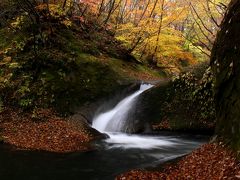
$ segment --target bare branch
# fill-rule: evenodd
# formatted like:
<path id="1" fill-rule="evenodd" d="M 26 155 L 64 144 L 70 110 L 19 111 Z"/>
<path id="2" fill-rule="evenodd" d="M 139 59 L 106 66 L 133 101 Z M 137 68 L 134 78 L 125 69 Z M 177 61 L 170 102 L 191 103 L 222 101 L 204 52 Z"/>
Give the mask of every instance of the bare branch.
<path id="1" fill-rule="evenodd" d="M 190 11 L 195 13 L 197 17 L 200 21 L 202 25 L 210 34 L 214 35 L 214 34 L 205 24 L 201 18 L 196 10 L 192 4 L 193 3 L 190 3 L 191 9 L 194 11 Z"/>

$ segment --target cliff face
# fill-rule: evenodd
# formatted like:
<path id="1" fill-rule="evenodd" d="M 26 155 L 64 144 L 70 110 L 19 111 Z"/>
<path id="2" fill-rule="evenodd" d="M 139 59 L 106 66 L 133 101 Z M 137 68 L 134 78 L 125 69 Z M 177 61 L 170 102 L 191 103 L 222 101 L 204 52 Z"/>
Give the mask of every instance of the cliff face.
<path id="1" fill-rule="evenodd" d="M 216 97 L 217 119 L 217 125 L 216 132 L 219 136 L 224 138 L 227 143 L 237 150 L 239 150 L 240 146 L 240 111 L 239 113 L 240 105 L 240 98 L 239 94 L 240 82 L 240 70 L 239 72 L 240 63 L 239 59 L 240 53 L 240 38 L 239 34 L 240 28 L 240 2 L 236 0 L 232 0 L 228 9 L 227 13 L 221 26 L 221 31 L 218 33 L 217 38 L 212 51 L 211 62 L 212 68 L 214 69 L 216 89 Z"/>

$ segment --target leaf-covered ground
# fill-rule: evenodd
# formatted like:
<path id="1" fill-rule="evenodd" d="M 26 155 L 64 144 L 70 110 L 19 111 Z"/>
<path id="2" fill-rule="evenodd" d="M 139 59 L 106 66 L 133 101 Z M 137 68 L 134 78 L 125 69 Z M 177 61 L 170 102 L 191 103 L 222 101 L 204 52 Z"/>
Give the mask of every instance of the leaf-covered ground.
<path id="1" fill-rule="evenodd" d="M 62 153 L 78 151 L 87 151 L 90 147 L 86 143 L 93 139 L 88 133 L 88 132 L 77 129 L 75 125 L 67 121 L 52 114 L 52 111 L 46 110 L 42 110 L 37 114 L 38 118 L 34 118 L 29 116 L 23 115 L 19 112 L 15 112 L 12 110 L 5 110 L 0 115 L 0 123 L 1 135 L 4 142 L 9 144 L 14 145 L 18 148 L 22 149 L 26 149 L 41 150 Z"/>
<path id="2" fill-rule="evenodd" d="M 174 180 L 178 179 L 201 180 L 207 180 L 228 179 L 226 180 L 240 179 L 240 165 L 235 156 L 235 155 L 226 148 L 219 144 L 208 144 L 204 145 L 200 148 L 194 151 L 189 155 L 180 160 L 177 164 L 171 165 L 166 166 L 163 171 L 155 171 L 137 170 L 133 170 L 129 172 L 123 174 L 116 177 L 117 180 L 147 180 L 151 179 L 156 180 L 161 179 Z"/>

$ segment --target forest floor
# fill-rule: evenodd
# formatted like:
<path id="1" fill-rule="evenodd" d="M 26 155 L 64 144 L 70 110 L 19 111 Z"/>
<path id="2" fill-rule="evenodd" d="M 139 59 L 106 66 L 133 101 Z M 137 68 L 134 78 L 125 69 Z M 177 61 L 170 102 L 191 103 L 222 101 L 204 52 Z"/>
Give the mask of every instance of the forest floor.
<path id="1" fill-rule="evenodd" d="M 233 180 L 234 179 L 240 179 L 240 165 L 238 160 L 237 162 L 236 156 L 221 143 L 217 144 L 216 142 L 211 144 L 205 144 L 200 148 L 194 151 L 190 154 L 184 157 L 178 162 L 174 164 L 167 164 L 162 171 L 133 170 L 120 175 L 115 178 L 118 180 L 129 180 L 127 179 L 136 180 L 146 180 L 155 179 L 153 180 L 162 179 L 172 180 L 179 179 L 195 179 L 202 180 L 229 179 Z"/>
<path id="2" fill-rule="evenodd" d="M 64 119 L 57 116 L 50 110 L 43 110 L 38 112 L 38 118 L 34 118 L 31 116 L 24 113 L 21 113 L 12 109 L 8 109 L 0 113 L 0 126 L 1 136 L 0 138 L 4 143 L 13 145 L 19 149 L 40 150 L 61 153 L 73 152 L 78 151 L 87 151 L 92 149 L 88 144 L 93 138 L 89 132 L 79 129 L 75 125 Z"/>

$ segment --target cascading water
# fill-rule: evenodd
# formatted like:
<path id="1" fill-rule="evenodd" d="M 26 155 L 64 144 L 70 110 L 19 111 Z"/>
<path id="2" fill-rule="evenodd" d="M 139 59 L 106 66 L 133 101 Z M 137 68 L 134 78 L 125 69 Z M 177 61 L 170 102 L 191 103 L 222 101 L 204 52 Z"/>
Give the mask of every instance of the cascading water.
<path id="1" fill-rule="evenodd" d="M 161 150 L 175 147 L 187 142 L 181 142 L 174 137 L 157 136 L 141 135 L 137 135 L 125 134 L 126 130 L 129 126 L 129 124 L 133 124 L 130 121 L 134 120 L 134 117 L 130 117 L 134 112 L 131 113 L 135 106 L 137 101 L 140 94 L 154 86 L 149 84 L 142 84 L 139 90 L 128 96 L 122 100 L 114 107 L 110 110 L 106 112 L 102 112 L 93 119 L 93 128 L 94 128 L 101 132 L 106 133 L 111 137 L 105 140 L 106 144 L 104 144 L 110 148 L 137 149 L 141 149 L 147 151 Z M 148 155 L 158 157 L 162 154 L 157 154 L 153 153 Z M 172 156 L 169 158 L 176 158 L 176 156 Z M 180 154 L 180 156 L 182 155 L 184 154 Z"/>
<path id="2" fill-rule="evenodd" d="M 128 96 L 121 101 L 111 110 L 107 112 L 102 113 L 95 117 L 93 121 L 93 128 L 94 128 L 102 132 L 125 132 L 126 128 L 127 128 L 128 124 L 127 120 L 132 108 L 133 108 L 139 95 L 143 92 L 152 87 L 153 87 L 153 85 L 147 84 L 142 84 L 139 90 Z"/>
<path id="3" fill-rule="evenodd" d="M 6 144 L 0 144 L 0 162 L 8 162 L 9 166 L 4 163 L 0 163 L 0 169 L 1 179 L 30 179 L 42 180 L 43 179 L 52 179 L 52 174 L 57 180 L 68 179 L 86 179 L 90 180 L 103 179 L 108 180 L 115 179 L 116 175 L 123 173 L 132 169 L 141 169 L 147 167 L 156 167 L 165 162 L 176 158 L 191 152 L 202 144 L 208 141 L 208 139 L 198 136 L 185 136 L 177 134 L 166 134 L 163 132 L 155 136 L 145 135 L 129 135 L 119 131 L 124 129 L 126 125 L 125 121 L 131 121 L 127 117 L 134 113 L 134 107 L 138 98 L 141 93 L 151 87 L 151 85 L 142 85 L 138 91 L 125 98 L 109 111 L 98 115 L 94 120 L 94 127 L 99 130 L 108 134 L 111 137 L 103 141 L 95 141 L 95 143 L 97 150 L 92 149 L 91 153 L 76 152 L 59 156 L 58 154 L 38 151 L 23 151 L 15 150 L 15 148 L 8 148 Z M 18 169 L 18 173 L 10 173 L 16 169 Z"/>
<path id="4" fill-rule="evenodd" d="M 131 111 L 134 107 L 140 94 L 154 86 L 149 84 L 142 84 L 139 90 L 128 96 L 122 100 L 112 109 L 106 112 L 101 113 L 93 119 L 93 128 L 94 128 L 101 132 L 107 133 L 111 137 L 105 141 L 113 146 L 111 147 L 120 148 L 118 147 L 127 148 L 150 149 L 169 146 L 176 144 L 170 140 L 160 139 L 159 137 L 155 137 L 138 135 L 130 135 L 125 133 L 130 123 L 128 119 L 133 120 L 131 116 Z"/>

